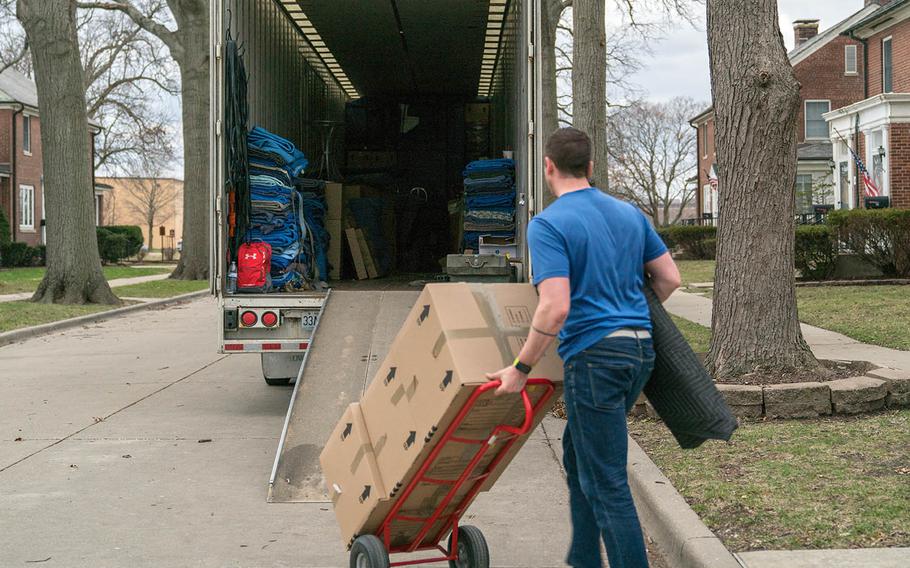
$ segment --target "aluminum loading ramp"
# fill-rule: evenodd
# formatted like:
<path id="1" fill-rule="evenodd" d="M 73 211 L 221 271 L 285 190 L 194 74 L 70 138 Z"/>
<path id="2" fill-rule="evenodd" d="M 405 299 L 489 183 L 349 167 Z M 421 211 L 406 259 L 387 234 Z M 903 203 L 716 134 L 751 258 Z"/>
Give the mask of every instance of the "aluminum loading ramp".
<path id="1" fill-rule="evenodd" d="M 333 291 L 325 304 L 307 356 L 303 364 L 293 392 L 271 476 L 268 497 L 268 502 L 328 502 L 318 457 L 326 440 L 349 404 L 359 400 L 366 387 L 385 357 L 394 338 L 419 295 L 419 291 Z"/>

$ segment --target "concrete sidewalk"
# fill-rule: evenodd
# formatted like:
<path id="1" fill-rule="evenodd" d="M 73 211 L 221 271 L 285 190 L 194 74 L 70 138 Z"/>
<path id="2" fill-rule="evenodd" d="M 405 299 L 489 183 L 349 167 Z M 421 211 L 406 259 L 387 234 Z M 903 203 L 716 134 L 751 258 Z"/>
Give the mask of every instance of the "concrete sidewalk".
<path id="1" fill-rule="evenodd" d="M 129 285 L 164 280 L 171 275 L 168 273 L 159 274 L 109 280 L 108 282 L 111 288 Z M 22 301 L 30 299 L 34 292 L 27 292 L 25 293 L 20 293 L 0 295 L 0 303 L 15 301 Z"/>
<path id="2" fill-rule="evenodd" d="M 0 347 L 0 566 L 22 566 L 34 561 L 43 566 L 88 567 L 141 566 L 168 567 L 340 567 L 349 564 L 330 504 L 266 504 L 268 479 L 291 390 L 264 385 L 258 357 L 216 354 L 218 312 L 209 298 L 167 309 L 151 311 Z M 565 482 L 544 430 L 540 428 L 495 487 L 472 506 L 464 520 L 483 529 L 490 543 L 494 567 L 562 567 L 570 533 Z"/>
<path id="3" fill-rule="evenodd" d="M 806 324 L 801 324 L 803 335 L 817 357 L 832 360 L 855 360 L 868 361 L 880 366 L 910 371 L 910 351 L 903 351 L 862 343 L 841 334 Z M 702 296 L 677 290 L 664 305 L 670 313 L 707 327 L 711 327 L 712 300 Z"/>

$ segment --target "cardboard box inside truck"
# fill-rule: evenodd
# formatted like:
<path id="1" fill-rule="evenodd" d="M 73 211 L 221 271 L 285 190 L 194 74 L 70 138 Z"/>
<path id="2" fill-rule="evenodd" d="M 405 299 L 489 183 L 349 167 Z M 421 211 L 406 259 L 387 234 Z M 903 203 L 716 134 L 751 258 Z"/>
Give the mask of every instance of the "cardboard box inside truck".
<path id="1" fill-rule="evenodd" d="M 476 389 L 487 382 L 486 374 L 511 364 L 525 340 L 538 299 L 535 288 L 526 284 L 430 284 L 425 287 L 361 401 L 364 422 L 373 450 L 379 475 L 390 499 L 370 512 L 360 528 L 351 533 L 349 529 L 365 518 L 361 509 L 354 520 L 340 518 L 345 512 L 336 507 L 345 542 L 359 534 L 375 532 L 402 493 Z M 489 437 L 498 425 L 522 426 L 526 415 L 521 396 L 515 395 L 496 397 L 492 389 L 481 395 L 455 435 L 462 438 L 488 441 L 488 450 L 470 476 L 483 474 L 509 440 L 509 436 Z M 426 475 L 435 479 L 455 480 L 462 474 L 477 451 L 484 445 L 447 442 Z M 554 381 L 557 391 L 536 416 L 532 425 L 537 425 L 561 393 L 562 365 L 553 346 L 531 375 Z M 439 499 L 439 485 L 421 484 L 402 506 L 401 514 L 415 517 L 428 516 Z M 483 491 L 492 486 L 530 435 L 522 436 L 480 483 Z M 420 526 L 416 522 L 396 521 L 393 527 L 393 543 L 415 537 Z M 543 386 L 529 386 L 528 391 L 533 404 L 547 393 Z M 452 503 L 452 508 L 468 494 L 473 484 L 465 484 Z M 434 527 L 426 537 L 428 543 L 445 527 Z M 334 460 L 327 446 L 323 457 Z"/>

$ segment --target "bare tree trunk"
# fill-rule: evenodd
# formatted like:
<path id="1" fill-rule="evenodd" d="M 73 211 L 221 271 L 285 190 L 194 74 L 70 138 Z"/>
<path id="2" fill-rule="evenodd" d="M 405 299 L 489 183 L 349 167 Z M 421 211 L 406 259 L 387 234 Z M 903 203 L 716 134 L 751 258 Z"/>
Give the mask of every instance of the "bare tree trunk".
<path id="1" fill-rule="evenodd" d="M 184 198 L 183 243 L 179 263 L 172 277 L 183 279 L 207 279 L 209 271 L 209 225 L 210 213 L 209 190 L 209 151 L 208 142 L 209 88 L 208 59 L 207 55 L 203 62 L 196 61 L 181 64 L 183 115 L 184 160 Z M 208 46 L 201 46 L 206 55 Z"/>
<path id="2" fill-rule="evenodd" d="M 209 32 L 208 3 L 200 0 L 182 1 L 168 0 L 178 24 L 178 33 L 183 49 L 182 57 L 176 59 L 181 68 L 184 154 L 184 198 L 183 243 L 179 264 L 171 277 L 182 279 L 207 279 L 209 275 L 210 244 L 209 239 L 210 206 L 209 191 L 209 68 Z"/>
<path id="3" fill-rule="evenodd" d="M 94 220 L 94 201 L 91 142 L 88 128 L 81 63 L 75 23 L 76 6 L 74 0 L 18 0 L 17 15 L 25 30 L 33 57 L 40 108 L 40 119 L 47 222 L 47 271 L 32 299 L 36 302 L 81 304 L 86 303 L 118 304 L 119 300 L 112 292 L 102 272 Z"/>
<path id="4" fill-rule="evenodd" d="M 576 0 L 573 4 L 574 47 L 572 80 L 573 90 L 573 120 L 574 126 L 586 132 L 591 138 L 594 149 L 594 179 L 591 181 L 604 191 L 608 191 L 608 156 L 606 124 L 606 111 L 607 107 L 606 88 L 607 82 L 606 9 L 604 0 Z"/>
<path id="5" fill-rule="evenodd" d="M 166 0 L 178 28 L 173 31 L 143 13 L 131 2 L 89 1 L 79 2 L 80 7 L 88 9 L 118 10 L 128 15 L 139 26 L 158 37 L 168 48 L 172 57 L 180 67 L 181 81 L 184 154 L 184 208 L 183 243 L 180 261 L 171 277 L 181 279 L 206 279 L 209 271 L 209 221 L 210 215 L 208 126 L 209 108 L 209 3 L 205 0 Z"/>
<path id="6" fill-rule="evenodd" d="M 558 128 L 558 110 L 557 65 L 555 52 L 557 37 L 557 28 L 563 12 L 567 4 L 562 0 L 544 0 L 541 16 L 542 24 L 541 28 L 543 44 L 541 49 L 542 65 L 542 113 L 543 123 L 541 127 L 541 132 L 545 140 Z M 555 196 L 549 191 L 544 191 L 544 207 L 548 206 L 555 200 Z"/>
<path id="7" fill-rule="evenodd" d="M 707 24 L 715 114 L 720 186 L 717 264 L 712 324 L 713 334 L 708 361 L 716 379 L 758 371 L 803 370 L 818 368 L 818 364 L 801 334 L 797 313 L 794 272 L 796 140 L 795 127 L 799 103 L 799 86 L 788 59 L 780 31 L 776 0 L 708 0 Z"/>

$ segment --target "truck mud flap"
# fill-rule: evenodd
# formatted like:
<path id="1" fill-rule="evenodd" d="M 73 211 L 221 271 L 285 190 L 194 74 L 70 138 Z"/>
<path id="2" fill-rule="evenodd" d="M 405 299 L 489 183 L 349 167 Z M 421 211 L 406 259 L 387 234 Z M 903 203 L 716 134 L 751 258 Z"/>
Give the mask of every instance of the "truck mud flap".
<path id="1" fill-rule="evenodd" d="M 393 340 L 418 296 L 419 291 L 333 291 L 325 306 L 293 391 L 270 480 L 268 502 L 329 502 L 318 459 L 325 441 L 349 404 L 358 400 L 385 357 Z"/>

